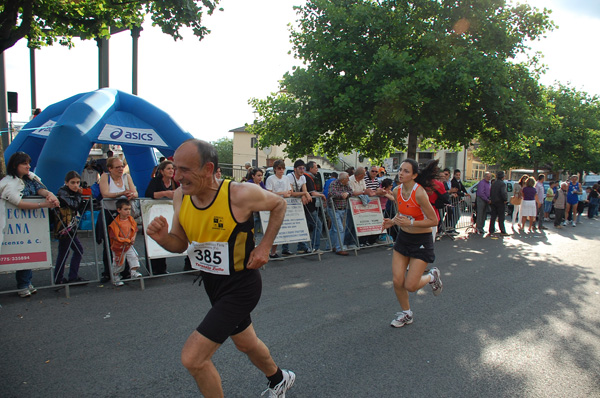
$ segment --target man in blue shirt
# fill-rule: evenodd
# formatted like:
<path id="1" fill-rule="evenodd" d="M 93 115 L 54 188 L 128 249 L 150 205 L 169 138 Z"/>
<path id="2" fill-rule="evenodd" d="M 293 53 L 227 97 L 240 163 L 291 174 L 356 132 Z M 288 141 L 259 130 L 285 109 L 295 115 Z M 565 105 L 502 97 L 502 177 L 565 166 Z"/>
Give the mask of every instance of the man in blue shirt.
<path id="1" fill-rule="evenodd" d="M 324 193 L 325 197 L 328 197 L 328 192 L 330 184 L 338 178 L 338 173 L 336 172 L 332 172 L 331 175 L 331 177 L 325 182 L 323 190 L 323 195 Z"/>

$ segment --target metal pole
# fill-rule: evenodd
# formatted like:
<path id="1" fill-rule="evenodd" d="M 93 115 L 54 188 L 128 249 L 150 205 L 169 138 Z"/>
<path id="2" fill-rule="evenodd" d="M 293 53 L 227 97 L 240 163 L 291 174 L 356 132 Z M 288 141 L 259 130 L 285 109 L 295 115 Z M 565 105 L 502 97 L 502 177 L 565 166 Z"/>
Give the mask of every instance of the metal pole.
<path id="1" fill-rule="evenodd" d="M 256 168 L 259 168 L 258 151 L 258 134 L 256 134 L 255 137 L 255 149 L 256 155 L 255 153 L 256 159 Z"/>
<path id="2" fill-rule="evenodd" d="M 31 97 L 31 102 L 32 116 L 34 111 L 37 107 L 36 94 L 36 78 L 35 55 L 35 49 L 30 47 L 30 75 Z"/>
<path id="3" fill-rule="evenodd" d="M 138 51 L 139 49 L 138 42 L 140 35 L 141 27 L 135 27 L 131 30 L 132 40 L 132 94 L 137 95 L 138 93 Z"/>
<path id="4" fill-rule="evenodd" d="M 7 110 L 7 94 L 6 87 L 5 70 L 4 51 L 0 55 L 0 126 L 2 146 L 2 154 L 9 144 L 8 135 Z M 3 169 L 3 165 L 1 168 Z"/>
<path id="5" fill-rule="evenodd" d="M 106 39 L 96 39 L 99 50 L 99 54 L 98 58 L 99 62 L 99 88 L 109 87 L 109 41 Z"/>

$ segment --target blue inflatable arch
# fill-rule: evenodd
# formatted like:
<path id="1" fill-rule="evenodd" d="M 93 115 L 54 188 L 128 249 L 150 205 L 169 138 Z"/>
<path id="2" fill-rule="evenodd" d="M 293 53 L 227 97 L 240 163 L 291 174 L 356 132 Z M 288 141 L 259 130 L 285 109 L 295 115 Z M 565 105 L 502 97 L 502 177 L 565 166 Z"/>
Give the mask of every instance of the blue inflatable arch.
<path id="1" fill-rule="evenodd" d="M 32 169 L 52 192 L 56 192 L 63 184 L 66 173 L 71 170 L 82 171 L 94 143 L 121 145 L 128 164 L 131 175 L 141 197 L 149 183 L 152 170 L 156 164 L 153 148 L 157 149 L 165 156 L 171 156 L 177 147 L 184 141 L 194 137 L 189 133 L 184 131 L 168 114 L 139 97 L 109 88 L 104 88 L 92 92 L 76 95 L 50 106 L 24 126 L 4 153 L 6 162 L 14 152 L 23 151 L 32 158 Z"/>

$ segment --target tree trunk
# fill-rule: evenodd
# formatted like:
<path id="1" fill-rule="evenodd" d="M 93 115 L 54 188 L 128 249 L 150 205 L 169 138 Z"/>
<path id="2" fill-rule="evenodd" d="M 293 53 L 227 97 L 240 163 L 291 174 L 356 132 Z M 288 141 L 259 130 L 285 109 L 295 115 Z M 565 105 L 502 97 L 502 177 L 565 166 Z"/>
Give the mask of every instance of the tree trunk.
<path id="1" fill-rule="evenodd" d="M 418 138 L 417 133 L 415 133 L 410 127 L 409 130 L 408 139 L 407 158 L 417 160 L 417 144 Z"/>

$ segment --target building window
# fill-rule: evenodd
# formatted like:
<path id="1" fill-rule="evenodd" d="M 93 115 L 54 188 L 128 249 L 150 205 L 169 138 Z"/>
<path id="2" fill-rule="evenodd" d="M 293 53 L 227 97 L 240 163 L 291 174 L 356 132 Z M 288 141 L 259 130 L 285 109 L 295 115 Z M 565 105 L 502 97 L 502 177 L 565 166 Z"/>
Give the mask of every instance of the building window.
<path id="1" fill-rule="evenodd" d="M 445 168 L 449 168 L 451 170 L 455 170 L 457 167 L 457 163 L 458 153 L 454 152 L 446 152 L 445 157 Z"/>
<path id="2" fill-rule="evenodd" d="M 422 152 L 418 153 L 418 159 L 419 167 L 425 167 L 426 163 L 430 160 L 434 158 L 434 153 L 432 152 Z"/>
<path id="3" fill-rule="evenodd" d="M 251 148 L 255 148 L 256 147 L 257 139 L 256 137 L 251 137 Z"/>
<path id="4" fill-rule="evenodd" d="M 484 177 L 483 176 L 486 171 L 486 167 L 483 163 L 473 162 L 472 166 L 472 170 L 471 177 L 474 180 L 480 180 Z"/>

